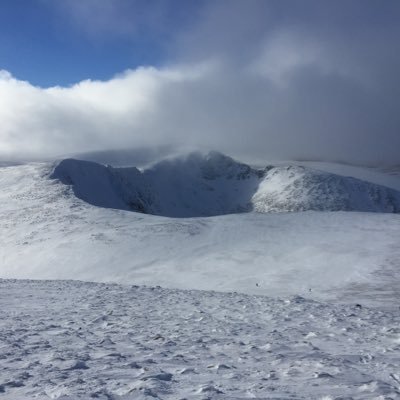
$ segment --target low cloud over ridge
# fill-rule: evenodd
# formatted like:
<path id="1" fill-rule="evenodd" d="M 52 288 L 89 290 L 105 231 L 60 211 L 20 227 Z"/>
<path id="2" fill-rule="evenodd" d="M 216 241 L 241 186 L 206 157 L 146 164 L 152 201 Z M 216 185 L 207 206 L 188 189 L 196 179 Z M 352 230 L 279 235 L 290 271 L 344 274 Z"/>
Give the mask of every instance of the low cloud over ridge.
<path id="1" fill-rule="evenodd" d="M 0 153 L 1 157 L 24 156 L 50 156 L 66 153 L 119 148 L 173 144 L 214 149 L 240 157 L 325 159 L 361 163 L 399 163 L 400 133 L 400 115 L 398 108 L 400 91 L 398 39 L 400 32 L 395 16 L 400 14 L 400 7 L 389 1 L 379 8 L 377 2 L 350 2 L 347 10 L 334 9 L 331 2 L 327 10 L 312 1 L 306 2 L 307 7 L 284 13 L 279 2 L 219 2 L 208 4 L 197 24 L 187 32 L 176 36 L 170 64 L 159 67 L 142 67 L 124 72 L 107 81 L 83 81 L 69 87 L 40 88 L 15 78 L 7 71 L 0 72 Z"/>

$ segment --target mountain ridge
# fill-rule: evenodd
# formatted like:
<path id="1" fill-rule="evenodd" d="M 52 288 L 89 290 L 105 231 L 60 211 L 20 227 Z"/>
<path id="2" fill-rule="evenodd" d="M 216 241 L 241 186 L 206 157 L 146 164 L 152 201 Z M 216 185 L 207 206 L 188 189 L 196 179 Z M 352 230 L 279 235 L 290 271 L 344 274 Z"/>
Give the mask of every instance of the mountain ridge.
<path id="1" fill-rule="evenodd" d="M 303 166 L 289 165 L 267 166 L 262 169 L 257 169 L 217 152 L 211 152 L 204 155 L 200 153 L 191 153 L 186 156 L 166 159 L 140 171 L 137 167 L 116 167 L 106 166 L 89 161 L 70 159 L 63 160 L 55 167 L 51 177 L 71 186 L 77 197 L 93 205 L 109 208 L 113 208 L 169 217 L 203 217 L 255 211 L 263 213 L 269 212 L 318 211 L 356 211 L 400 213 L 400 191 L 360 179 L 340 175 Z"/>
<path id="2" fill-rule="evenodd" d="M 92 205 L 78 198 L 73 192 L 73 187 L 49 178 L 54 170 L 53 163 L 31 163 L 1 169 L 0 180 L 0 271 L 3 278 L 61 279 L 155 285 L 173 288 L 235 291 L 273 295 L 294 294 L 308 294 L 311 287 L 313 297 L 343 298 L 335 288 L 349 287 L 349 298 L 356 302 L 371 301 L 369 294 L 375 287 L 386 288 L 372 300 L 385 303 L 389 293 L 392 298 L 398 298 L 398 272 L 400 215 L 391 213 L 329 212 L 293 212 L 267 213 L 247 212 L 203 218 L 172 218 Z M 83 171 L 89 183 L 94 182 L 85 165 Z M 141 176 L 137 170 L 124 170 L 130 176 L 129 171 Z M 104 195 L 104 187 L 98 186 L 99 193 Z M 360 290 L 354 294 L 355 282 Z M 73 160 L 72 166 L 83 165 Z M 250 180 L 234 180 L 242 184 Z M 111 174 L 105 167 L 106 177 Z M 219 183 L 220 177 L 212 181 Z"/>

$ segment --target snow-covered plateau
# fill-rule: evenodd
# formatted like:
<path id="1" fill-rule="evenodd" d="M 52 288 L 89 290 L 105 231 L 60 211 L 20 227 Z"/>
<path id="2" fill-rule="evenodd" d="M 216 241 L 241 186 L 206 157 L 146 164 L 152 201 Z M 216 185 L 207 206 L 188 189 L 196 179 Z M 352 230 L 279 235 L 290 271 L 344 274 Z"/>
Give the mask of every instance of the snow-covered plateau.
<path id="1" fill-rule="evenodd" d="M 159 399 L 253 398 L 272 399 L 400 399 L 400 174 L 381 172 L 375 169 L 324 163 L 294 162 L 252 167 L 215 152 L 168 159 L 145 167 L 118 168 L 87 161 L 68 159 L 58 162 L 0 164 L 0 364 L 0 397 L 10 399 L 50 398 Z"/>

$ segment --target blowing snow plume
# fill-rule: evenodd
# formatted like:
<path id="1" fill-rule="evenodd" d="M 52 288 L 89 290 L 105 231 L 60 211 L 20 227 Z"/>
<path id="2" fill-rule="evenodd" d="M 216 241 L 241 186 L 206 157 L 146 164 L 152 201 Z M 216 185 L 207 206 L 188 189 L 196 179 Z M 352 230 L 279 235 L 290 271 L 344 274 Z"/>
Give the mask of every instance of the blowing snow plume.
<path id="1" fill-rule="evenodd" d="M 346 177 L 299 166 L 269 166 L 263 169 L 256 169 L 216 152 L 205 155 L 193 153 L 185 157 L 165 160 L 141 171 L 135 167 L 125 168 L 115 168 L 91 162 L 71 159 L 62 160 L 56 167 L 51 177 L 59 180 L 65 184 L 71 185 L 76 196 L 92 205 L 170 217 L 189 217 L 212 216 L 255 211 L 264 213 L 271 212 L 300 211 L 355 211 L 400 213 L 400 192 L 386 187 L 350 177 Z"/>

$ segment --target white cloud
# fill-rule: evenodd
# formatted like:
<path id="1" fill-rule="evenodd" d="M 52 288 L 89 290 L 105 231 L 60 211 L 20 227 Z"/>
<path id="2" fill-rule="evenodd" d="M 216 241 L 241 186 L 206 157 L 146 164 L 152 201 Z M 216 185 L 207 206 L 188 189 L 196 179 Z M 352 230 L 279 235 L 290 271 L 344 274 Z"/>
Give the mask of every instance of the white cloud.
<path id="1" fill-rule="evenodd" d="M 0 74 L 0 119 L 2 123 L 0 134 L 0 153 L 3 157 L 15 155 L 46 156 L 94 150 L 170 144 L 210 147 L 233 154 L 269 158 L 286 158 L 301 157 L 341 159 L 360 162 L 395 161 L 398 139 L 389 123 L 387 131 L 377 131 L 373 112 L 379 101 L 365 98 L 364 88 L 347 81 L 341 76 L 326 76 L 313 65 L 296 69 L 296 65 L 290 66 L 293 70 L 285 86 L 275 85 L 270 76 L 257 76 L 250 72 L 250 68 L 236 69 L 220 61 L 196 65 L 182 65 L 161 69 L 150 67 L 127 71 L 108 81 L 83 81 L 69 88 L 56 87 L 43 89 L 13 78 L 6 71 Z M 379 154 L 380 142 L 384 157 Z M 287 64 L 283 64 L 282 71 L 286 72 Z"/>
<path id="2" fill-rule="evenodd" d="M 209 68 L 205 64 L 188 68 L 172 68 L 158 69 L 151 67 L 142 67 L 135 70 L 129 70 L 108 81 L 83 81 L 70 87 L 53 87 L 44 89 L 16 79 L 7 71 L 0 72 L 0 119 L 2 123 L 0 134 L 0 154 L 12 156 L 17 154 L 36 156 L 59 154 L 73 152 L 163 143 L 179 138 L 179 115 L 169 115 L 167 110 L 171 105 L 169 97 L 174 98 L 173 87 L 187 83 L 201 81 Z M 164 136 L 165 132 L 169 132 L 170 136 Z"/>
<path id="3" fill-rule="evenodd" d="M 369 163 L 377 162 L 398 163 L 400 143 L 400 116 L 397 108 L 400 92 L 398 43 L 399 29 L 396 19 L 390 16 L 400 14 L 395 2 L 388 2 L 389 11 L 383 13 L 371 2 L 360 8 L 358 1 L 350 1 L 345 11 L 334 7 L 327 2 L 306 1 L 301 8 L 292 2 L 232 1 L 207 2 L 199 21 L 180 36 L 174 38 L 175 63 L 164 67 L 142 67 L 124 72 L 107 81 L 84 81 L 70 87 L 40 88 L 14 78 L 6 71 L 0 72 L 0 153 L 3 157 L 21 155 L 43 156 L 94 150 L 171 144 L 207 147 L 235 155 L 259 158 L 320 158 Z M 107 2 L 114 7 L 109 21 L 118 21 L 119 14 L 129 2 Z M 81 17 L 87 11 L 78 8 Z M 114 29 L 100 26 L 95 29 Z"/>
<path id="4" fill-rule="evenodd" d="M 306 41 L 304 37 L 298 36 L 292 32 L 282 31 L 284 32 L 275 32 L 263 43 L 261 48 L 254 61 L 249 65 L 252 71 L 270 79 L 277 84 L 281 85 L 285 85 L 290 78 L 290 74 L 300 68 L 318 63 L 321 70 L 327 69 L 327 65 L 324 61 L 323 52 L 319 43 L 309 39 Z"/>

